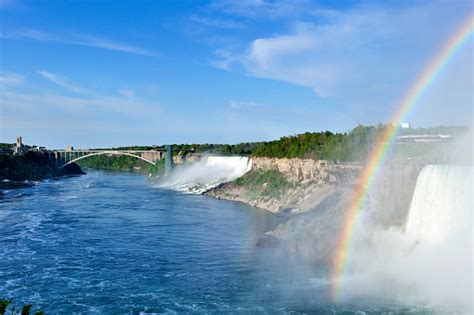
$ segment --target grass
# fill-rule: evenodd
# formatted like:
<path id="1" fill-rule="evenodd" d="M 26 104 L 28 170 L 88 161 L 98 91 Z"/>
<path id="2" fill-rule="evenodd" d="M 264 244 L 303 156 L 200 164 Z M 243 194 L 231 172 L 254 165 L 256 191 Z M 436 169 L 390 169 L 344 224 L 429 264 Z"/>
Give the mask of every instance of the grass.
<path id="1" fill-rule="evenodd" d="M 235 185 L 247 188 L 252 195 L 257 195 L 275 197 L 283 193 L 294 186 L 294 183 L 290 182 L 286 179 L 282 173 L 276 170 L 253 170 L 239 178 L 235 181 Z"/>

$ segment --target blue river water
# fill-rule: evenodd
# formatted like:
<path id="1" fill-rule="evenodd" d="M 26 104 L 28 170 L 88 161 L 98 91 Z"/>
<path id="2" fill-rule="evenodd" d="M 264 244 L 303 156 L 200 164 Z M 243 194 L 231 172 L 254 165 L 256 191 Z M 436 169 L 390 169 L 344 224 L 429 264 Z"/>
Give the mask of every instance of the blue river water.
<path id="1" fill-rule="evenodd" d="M 267 230 L 276 226 L 282 219 L 266 212 L 240 204 L 216 199 L 206 196 L 185 194 L 157 188 L 142 175 L 118 173 L 91 172 L 86 175 L 42 182 L 30 188 L 9 191 L 0 198 L 0 298 L 13 298 L 16 304 L 31 303 L 49 313 L 103 313 L 110 314 L 223 312 L 240 313 L 266 313 L 333 312 L 354 314 L 358 307 L 332 305 L 328 297 L 329 285 L 324 269 L 302 262 L 279 250 L 257 247 L 256 242 Z"/>

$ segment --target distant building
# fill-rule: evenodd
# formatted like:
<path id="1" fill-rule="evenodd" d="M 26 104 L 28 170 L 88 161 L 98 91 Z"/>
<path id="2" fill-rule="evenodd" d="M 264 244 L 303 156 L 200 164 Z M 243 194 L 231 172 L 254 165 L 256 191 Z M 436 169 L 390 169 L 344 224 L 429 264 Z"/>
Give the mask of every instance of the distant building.
<path id="1" fill-rule="evenodd" d="M 419 135 L 410 135 L 398 136 L 397 139 L 398 142 L 448 142 L 453 140 L 455 138 L 451 135 L 440 134 L 436 135 L 430 135 L 423 134 Z"/>
<path id="2" fill-rule="evenodd" d="M 34 146 L 32 150 L 35 151 L 42 152 L 46 151 L 46 147 L 42 146 Z"/>
<path id="3" fill-rule="evenodd" d="M 411 124 L 408 122 L 404 122 L 400 123 L 400 128 L 404 129 L 408 129 L 411 128 Z"/>
<path id="4" fill-rule="evenodd" d="M 66 151 L 71 152 L 69 151 L 74 151 L 74 147 L 70 145 L 68 147 L 67 145 Z"/>
<path id="5" fill-rule="evenodd" d="M 23 137 L 19 136 L 16 138 L 16 142 L 13 150 L 14 152 L 14 154 L 20 154 L 25 152 L 25 148 L 22 142 L 22 138 Z"/>

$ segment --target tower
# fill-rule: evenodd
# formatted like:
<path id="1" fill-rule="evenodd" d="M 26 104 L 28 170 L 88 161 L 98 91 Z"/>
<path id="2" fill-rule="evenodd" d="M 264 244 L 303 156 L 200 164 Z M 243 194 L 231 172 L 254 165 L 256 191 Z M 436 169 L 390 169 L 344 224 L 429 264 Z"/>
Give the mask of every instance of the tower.
<path id="1" fill-rule="evenodd" d="M 165 145 L 166 152 L 165 159 L 165 173 L 166 175 L 170 174 L 173 168 L 173 150 L 172 145 Z"/>
<path id="2" fill-rule="evenodd" d="M 16 154 L 23 153 L 24 149 L 23 147 L 22 138 L 21 136 L 17 136 L 16 138 L 16 142 L 14 148 L 14 154 Z"/>
<path id="3" fill-rule="evenodd" d="M 22 138 L 21 136 L 17 136 L 16 139 L 16 146 L 17 148 L 21 148 L 23 146 L 22 142 Z"/>

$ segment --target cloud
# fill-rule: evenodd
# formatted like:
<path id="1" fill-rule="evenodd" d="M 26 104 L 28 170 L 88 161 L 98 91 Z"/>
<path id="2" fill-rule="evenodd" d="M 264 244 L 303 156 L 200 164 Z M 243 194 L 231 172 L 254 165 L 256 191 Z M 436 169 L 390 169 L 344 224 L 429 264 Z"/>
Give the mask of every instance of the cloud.
<path id="1" fill-rule="evenodd" d="M 106 94 L 83 87 L 78 87 L 90 93 L 74 95 L 61 95 L 62 89 L 52 92 L 30 82 L 18 88 L 12 85 L 2 92 L 2 100 L 0 124 L 3 128 L 0 140 L 9 141 L 14 138 L 16 134 L 20 134 L 30 141 L 51 147 L 63 147 L 69 144 L 85 147 L 96 145 L 106 146 L 132 144 L 178 143 L 207 142 L 224 143 L 246 141 L 270 140 L 284 135 L 327 128 L 340 129 L 347 123 L 347 117 L 335 111 L 329 111 L 293 104 L 274 106 L 255 100 L 230 100 L 212 110 L 204 110 L 198 108 L 167 106 L 157 103 L 155 95 L 140 95 L 136 92 L 126 88 L 120 90 L 115 94 Z M 53 79 L 66 78 L 62 75 L 54 74 Z"/>
<path id="2" fill-rule="evenodd" d="M 338 11 L 328 10 L 313 10 L 311 18 L 293 22 L 290 29 L 285 32 L 253 39 L 243 51 L 223 49 L 217 51 L 218 58 L 210 63 L 214 66 L 229 71 L 243 66 L 247 74 L 255 77 L 282 81 L 313 89 L 319 96 L 338 100 L 370 109 L 371 115 L 366 115 L 360 121 L 365 122 L 368 117 L 386 117 L 390 110 L 402 96 L 404 92 L 415 79 L 429 60 L 457 28 L 471 8 L 465 3 L 456 3 L 435 2 L 406 6 L 383 7 L 365 5 Z M 472 59 L 464 58 L 464 67 L 460 67 L 459 76 L 472 83 Z M 443 89 L 443 93 L 452 88 L 456 90 L 455 84 L 459 83 L 460 79 L 453 82 Z M 271 5 L 263 1 L 251 2 L 255 7 Z M 431 23 L 435 21 L 443 26 L 434 31 Z M 464 90 L 464 103 L 470 99 Z"/>
<path id="3" fill-rule="evenodd" d="M 2 110 L 9 112 L 13 115 L 17 113 L 36 115 L 53 111 L 56 113 L 62 113 L 67 116 L 73 114 L 85 114 L 91 116 L 99 116 L 105 114 L 111 117 L 120 117 L 131 119 L 147 120 L 148 115 L 152 116 L 157 115 L 161 112 L 161 108 L 157 104 L 138 97 L 134 97 L 134 91 L 126 89 L 121 90 L 118 95 L 103 94 L 74 84 L 66 77 L 43 70 L 37 72 L 47 80 L 69 91 L 77 92 L 81 94 L 80 96 L 65 96 L 57 92 L 44 91 L 41 87 L 29 85 L 21 90 L 16 88 L 20 86 L 26 86 L 24 76 L 18 74 L 0 75 L 0 82 L 3 88 L 2 95 Z M 75 120 L 76 116 L 70 116 Z"/>
<path id="4" fill-rule="evenodd" d="M 210 6 L 212 9 L 228 14 L 255 19 L 274 19 L 291 18 L 291 17 L 304 15 L 315 9 L 317 7 L 311 1 L 305 0 L 268 1 L 266 0 L 242 0 L 238 1 L 228 0 L 215 0 Z"/>
<path id="5" fill-rule="evenodd" d="M 125 97 L 129 98 L 133 98 L 135 95 L 134 91 L 130 89 L 124 88 L 126 89 L 123 89 L 119 90 L 119 94 Z"/>
<path id="6" fill-rule="evenodd" d="M 21 4 L 16 0 L 0 0 L 0 9 L 14 8 L 14 9 L 18 8 L 22 8 L 24 6 Z"/>
<path id="7" fill-rule="evenodd" d="M 16 73 L 8 73 L 0 75 L 0 87 L 3 88 L 18 86 L 22 86 L 25 82 L 25 78 L 21 75 Z"/>
<path id="8" fill-rule="evenodd" d="M 243 28 L 245 24 L 233 20 L 216 18 L 205 17 L 197 15 L 191 15 L 189 19 L 193 22 L 204 26 L 209 27 L 227 29 L 236 29 Z"/>
<path id="9" fill-rule="evenodd" d="M 237 55 L 235 51 L 230 48 L 223 48 L 215 51 L 214 54 L 216 56 L 215 60 L 210 61 L 210 65 L 221 70 L 228 71 L 232 70 L 232 66 L 238 63 L 242 60 L 242 56 Z"/>
<path id="10" fill-rule="evenodd" d="M 257 102 L 251 101 L 240 101 L 230 100 L 228 105 L 230 109 L 231 108 L 238 109 L 242 108 L 255 107 L 262 107 L 266 105 L 255 103 Z"/>
<path id="11" fill-rule="evenodd" d="M 49 72 L 45 70 L 38 71 L 38 73 L 45 79 L 61 87 L 76 93 L 84 93 L 85 91 L 86 90 L 81 87 L 71 83 L 68 79 L 62 76 Z"/>
<path id="12" fill-rule="evenodd" d="M 159 54 L 153 51 L 108 39 L 87 34 L 75 33 L 74 32 L 68 33 L 52 33 L 40 30 L 32 29 L 22 29 L 24 30 L 7 31 L 3 31 L 0 36 L 1 38 L 10 39 L 27 39 L 45 42 L 49 42 L 74 45 L 90 47 L 103 49 L 121 52 L 152 57 L 157 57 Z"/>

